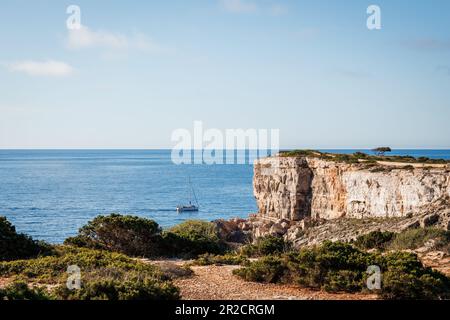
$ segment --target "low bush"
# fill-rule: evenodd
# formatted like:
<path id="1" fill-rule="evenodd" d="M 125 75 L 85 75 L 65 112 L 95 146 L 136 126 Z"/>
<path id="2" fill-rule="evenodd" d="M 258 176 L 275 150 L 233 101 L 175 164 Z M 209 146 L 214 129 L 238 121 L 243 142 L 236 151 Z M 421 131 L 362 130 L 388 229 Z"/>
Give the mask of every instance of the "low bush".
<path id="1" fill-rule="evenodd" d="M 382 271 L 383 279 L 380 295 L 386 299 L 450 299 L 450 279 L 444 275 L 429 268 L 424 267 L 415 254 L 403 252 L 390 253 L 384 256 L 378 253 L 370 253 L 364 252 L 348 244 L 336 242 L 325 242 L 320 246 L 309 248 L 304 248 L 297 252 L 292 252 L 274 256 L 267 256 L 249 264 L 245 267 L 235 270 L 235 274 L 248 281 L 267 282 L 295 283 L 301 286 L 329 291 L 360 292 L 366 290 L 367 268 L 372 265 L 378 265 Z"/>
<path id="2" fill-rule="evenodd" d="M 162 234 L 162 250 L 165 255 L 188 257 L 195 257 L 201 254 L 207 253 L 218 254 L 224 253 L 226 249 L 226 245 L 219 238 L 218 233 L 214 224 L 210 222 L 195 220 L 188 220 L 171 228 Z"/>
<path id="3" fill-rule="evenodd" d="M 377 231 L 373 231 L 365 235 L 360 236 L 354 241 L 354 245 L 359 248 L 367 250 L 370 249 L 377 249 L 381 250 L 385 249 L 388 244 L 394 237 L 396 233 L 386 231 L 386 232 Z"/>
<path id="4" fill-rule="evenodd" d="M 392 252 L 383 257 L 383 264 L 382 268 L 386 270 L 383 274 L 383 287 L 381 293 L 381 297 L 385 299 L 450 299 L 450 278 L 441 273 L 424 266 L 419 260 L 416 254 L 405 252 Z"/>
<path id="5" fill-rule="evenodd" d="M 125 279 L 111 278 L 101 278 L 93 279 L 85 283 L 80 290 L 70 290 L 64 286 L 60 286 L 55 290 L 55 294 L 61 299 L 68 300 L 171 300 L 179 298 L 179 293 L 177 288 L 166 282 L 162 283 L 155 279 L 149 277 L 133 275 L 129 276 Z"/>
<path id="6" fill-rule="evenodd" d="M 30 288 L 25 281 L 16 281 L 2 289 L 0 287 L 0 300 L 50 300 L 51 298 L 45 290 L 41 288 Z"/>
<path id="7" fill-rule="evenodd" d="M 155 221 L 143 218 L 132 216 L 125 216 L 117 214 L 113 214 L 108 216 L 100 216 L 91 221 L 80 229 L 77 236 L 66 239 L 64 243 L 67 245 L 118 252 L 131 256 L 142 257 L 156 257 L 161 256 L 190 258 L 205 253 L 211 253 L 218 254 L 223 253 L 226 247 L 219 238 L 214 223 L 194 220 L 188 220 L 163 232 Z"/>
<path id="8" fill-rule="evenodd" d="M 49 289 L 49 294 L 58 299 L 179 299 L 178 289 L 171 284 L 170 277 L 164 274 L 158 267 L 138 261 L 118 253 L 81 248 L 62 246 L 57 248 L 54 255 L 35 259 L 0 262 L 0 277 L 4 277 L 22 279 L 29 283 L 36 283 L 41 286 L 56 289 Z M 66 282 L 69 275 L 66 271 L 69 265 L 77 265 L 81 271 L 81 289 L 72 291 L 66 288 Z"/>
<path id="9" fill-rule="evenodd" d="M 134 216 L 125 216 L 117 214 L 112 214 L 107 216 L 98 216 L 80 229 L 78 235 L 74 237 L 66 239 L 64 244 L 95 249 L 106 250 L 123 253 L 132 256 L 140 256 L 149 257 L 159 254 L 160 236 L 161 230 L 155 221 Z"/>
<path id="10" fill-rule="evenodd" d="M 423 246 L 429 241 L 433 241 L 432 245 L 433 249 L 447 251 L 445 252 L 450 253 L 450 231 L 445 231 L 440 229 L 434 228 L 418 228 L 416 229 L 410 229 L 400 233 L 396 234 L 395 236 L 389 244 L 387 248 L 391 250 L 396 250 L 415 249 L 419 248 Z"/>
<path id="11" fill-rule="evenodd" d="M 360 152 L 356 152 L 352 154 L 345 154 L 322 152 L 314 150 L 293 150 L 289 151 L 281 151 L 279 156 L 286 157 L 316 157 L 324 160 L 328 160 L 341 162 L 348 163 L 358 163 L 361 158 L 364 162 L 368 161 L 373 162 L 379 161 L 400 162 L 416 163 L 437 164 L 446 164 L 450 163 L 450 160 L 446 159 L 432 159 L 425 157 L 420 157 L 416 158 L 408 155 L 404 156 L 392 155 L 388 156 L 382 155 L 370 155 Z"/>
<path id="12" fill-rule="evenodd" d="M 257 261 L 250 263 L 247 267 L 239 269 L 235 273 L 247 280 L 253 281 L 276 282 L 295 283 L 307 287 L 332 291 L 338 290 L 349 291 L 354 291 L 355 287 L 359 289 L 363 287 L 364 274 L 371 260 L 376 260 L 375 255 L 366 253 L 359 250 L 348 244 L 340 243 L 326 242 L 322 245 L 311 249 L 306 248 L 296 252 L 291 252 L 276 256 L 270 256 L 264 257 Z M 349 282 L 352 284 L 344 285 L 342 282 Z"/>
<path id="13" fill-rule="evenodd" d="M 243 255 L 250 257 L 256 257 L 273 254 L 279 254 L 290 250 L 290 243 L 286 242 L 283 238 L 272 236 L 266 236 L 264 237 L 258 238 L 254 244 L 249 244 L 241 247 L 240 252 Z"/>
<path id="14" fill-rule="evenodd" d="M 234 270 L 233 269 L 233 273 L 239 276 L 248 281 L 260 282 L 275 283 L 280 282 L 284 282 L 285 275 L 288 271 L 285 262 L 281 257 L 269 255 L 253 262 L 251 262 L 249 266 Z"/>
<path id="15" fill-rule="evenodd" d="M 19 259 L 24 259 L 52 253 L 52 247 L 48 244 L 34 240 L 30 237 L 23 234 L 17 233 L 15 227 L 4 217 L 0 217 L 0 261 L 7 261 Z"/>

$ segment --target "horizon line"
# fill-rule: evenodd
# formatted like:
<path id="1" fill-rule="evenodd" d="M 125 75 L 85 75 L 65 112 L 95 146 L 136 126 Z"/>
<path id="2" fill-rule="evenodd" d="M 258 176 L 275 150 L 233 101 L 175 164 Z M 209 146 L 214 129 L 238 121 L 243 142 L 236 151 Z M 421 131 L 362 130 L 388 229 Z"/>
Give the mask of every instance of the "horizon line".
<path id="1" fill-rule="evenodd" d="M 125 147 L 118 147 L 114 148 L 104 147 L 88 147 L 68 148 L 64 147 L 60 148 L 46 148 L 4 148 L 0 147 L 0 151 L 65 151 L 63 150 L 72 151 L 85 150 L 102 151 L 100 150 L 109 151 L 119 150 L 140 151 L 170 151 L 174 148 L 149 148 L 139 147 L 135 148 Z M 355 147 L 350 147 L 346 148 L 342 147 L 338 148 L 330 147 L 319 147 L 315 148 L 307 147 L 302 148 L 300 147 L 296 147 L 292 148 L 280 148 L 279 151 L 306 150 L 371 150 L 375 147 L 365 147 L 361 148 Z M 390 148 L 394 151 L 395 150 L 450 150 L 450 147 L 401 147 L 397 148 Z M 260 149 L 224 149 L 215 149 L 219 150 L 250 151 L 256 151 Z M 200 150 L 214 150 L 212 149 L 196 149 L 192 148 L 187 150 L 195 151 Z M 262 150 L 272 150 L 270 149 L 261 149 Z"/>

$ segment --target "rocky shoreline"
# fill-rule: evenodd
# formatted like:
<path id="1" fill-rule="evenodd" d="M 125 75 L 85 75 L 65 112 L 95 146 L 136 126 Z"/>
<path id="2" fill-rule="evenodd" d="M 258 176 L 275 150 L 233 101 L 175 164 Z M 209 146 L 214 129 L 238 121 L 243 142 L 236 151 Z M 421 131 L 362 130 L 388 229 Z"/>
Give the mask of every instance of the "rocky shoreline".
<path id="1" fill-rule="evenodd" d="M 342 241 L 346 242 L 354 240 L 359 236 L 375 231 L 379 231 L 402 232 L 409 229 L 419 228 L 436 227 L 445 230 L 450 230 L 450 208 L 444 212 L 436 213 L 426 213 L 412 217 L 394 218 L 379 218 L 357 219 L 340 218 L 331 220 L 306 218 L 299 221 L 280 219 L 275 220 L 262 217 L 255 214 L 246 219 L 237 218 L 229 220 L 217 220 L 213 221 L 217 228 L 222 240 L 227 242 L 244 244 L 245 243 L 253 242 L 259 238 L 270 236 L 280 237 L 287 241 L 293 243 L 295 247 L 308 246 L 315 245 L 327 240 L 334 241 Z"/>

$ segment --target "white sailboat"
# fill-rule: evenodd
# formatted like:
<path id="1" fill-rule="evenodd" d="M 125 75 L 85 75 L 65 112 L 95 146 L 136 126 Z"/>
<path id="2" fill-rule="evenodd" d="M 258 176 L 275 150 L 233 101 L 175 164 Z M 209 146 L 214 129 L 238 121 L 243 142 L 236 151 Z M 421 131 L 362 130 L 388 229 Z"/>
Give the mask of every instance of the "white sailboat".
<path id="1" fill-rule="evenodd" d="M 189 195 L 190 200 L 188 205 L 179 205 L 175 208 L 178 213 L 183 212 L 194 212 L 199 211 L 199 207 L 196 195 L 191 183 L 190 176 L 189 179 L 189 186 L 190 190 Z M 195 204 L 192 204 L 192 197 L 194 198 L 195 202 Z"/>

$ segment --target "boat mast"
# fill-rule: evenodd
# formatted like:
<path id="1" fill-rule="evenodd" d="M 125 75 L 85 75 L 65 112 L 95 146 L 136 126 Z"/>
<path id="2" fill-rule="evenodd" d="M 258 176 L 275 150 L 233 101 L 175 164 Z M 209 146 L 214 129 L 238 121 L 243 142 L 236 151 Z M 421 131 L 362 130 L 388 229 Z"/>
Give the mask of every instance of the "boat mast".
<path id="1" fill-rule="evenodd" d="M 194 196 L 195 202 L 197 207 L 199 207 L 197 198 L 195 192 L 195 191 L 192 185 L 191 180 L 189 175 L 190 194 L 190 199 L 192 199 L 192 195 Z"/>

